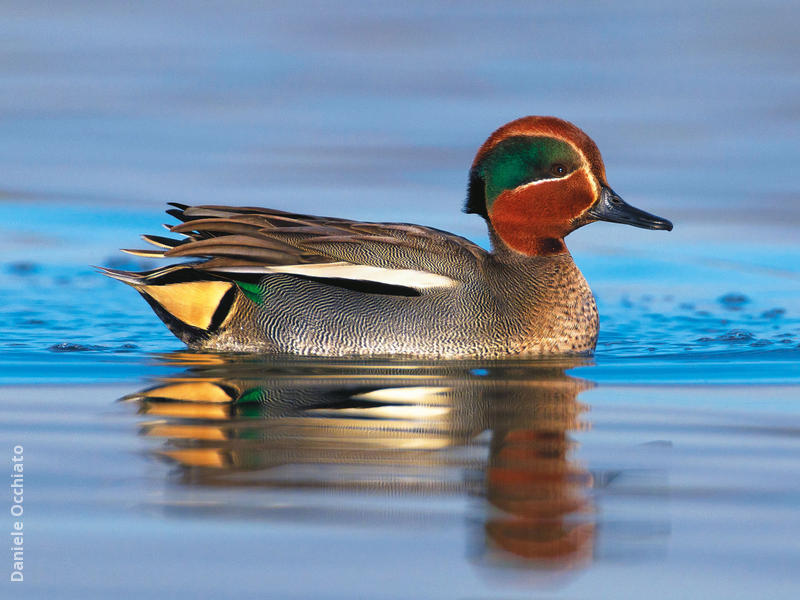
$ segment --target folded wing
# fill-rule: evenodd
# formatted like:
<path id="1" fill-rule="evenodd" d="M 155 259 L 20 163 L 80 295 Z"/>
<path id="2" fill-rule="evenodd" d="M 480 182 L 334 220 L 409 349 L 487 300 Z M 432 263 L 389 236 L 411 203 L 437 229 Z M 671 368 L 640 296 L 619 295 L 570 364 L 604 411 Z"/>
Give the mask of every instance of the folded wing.
<path id="1" fill-rule="evenodd" d="M 153 257 L 194 258 L 199 260 L 190 266 L 195 269 L 233 278 L 271 273 L 283 273 L 330 281 L 359 281 L 371 284 L 409 288 L 424 293 L 464 283 L 474 275 L 487 255 L 486 251 L 466 239 L 437 229 L 402 223 L 374 223 L 296 214 L 262 208 L 214 206 L 191 206 L 172 204 L 174 208 L 166 212 L 181 220 L 180 224 L 167 228 L 172 232 L 187 236 L 183 239 L 143 235 L 145 240 L 159 248 L 155 250 L 130 250 L 134 254 Z"/>

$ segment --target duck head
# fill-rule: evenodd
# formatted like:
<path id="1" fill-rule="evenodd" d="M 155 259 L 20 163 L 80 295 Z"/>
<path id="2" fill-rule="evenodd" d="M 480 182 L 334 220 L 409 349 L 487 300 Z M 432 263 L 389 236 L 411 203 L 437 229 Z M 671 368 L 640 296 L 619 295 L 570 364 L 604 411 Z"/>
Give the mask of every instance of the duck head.
<path id="1" fill-rule="evenodd" d="M 628 205 L 608 185 L 600 152 L 592 139 L 572 123 L 553 117 L 529 116 L 508 123 L 494 132 L 480 148 L 471 167 L 466 212 L 480 214 L 489 222 L 491 231 L 509 248 L 526 255 L 553 255 L 567 252 L 562 238 L 579 227 L 598 220 L 627 224 L 648 229 L 672 230 L 671 222 Z"/>

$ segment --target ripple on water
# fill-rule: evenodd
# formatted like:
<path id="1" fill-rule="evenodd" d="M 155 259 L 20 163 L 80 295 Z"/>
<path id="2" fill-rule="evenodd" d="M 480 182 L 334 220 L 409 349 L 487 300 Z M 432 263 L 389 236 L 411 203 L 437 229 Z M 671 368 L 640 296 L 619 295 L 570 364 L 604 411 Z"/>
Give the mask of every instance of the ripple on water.
<path id="1" fill-rule="evenodd" d="M 48 348 L 51 352 L 131 352 L 139 349 L 138 345 L 131 343 L 124 343 L 117 347 L 113 347 L 101 345 L 91 345 L 66 342 L 62 342 L 53 345 Z"/>
<path id="2" fill-rule="evenodd" d="M 750 303 L 750 300 L 745 294 L 735 293 L 729 293 L 719 298 L 719 303 L 725 308 L 729 310 L 741 310 L 744 305 Z"/>
<path id="3" fill-rule="evenodd" d="M 649 294 L 636 298 L 626 294 L 617 305 L 600 303 L 601 329 L 597 350 L 598 356 L 666 356 L 678 353 L 692 353 L 698 356 L 713 353 L 741 352 L 745 348 L 762 349 L 776 344 L 789 345 L 796 343 L 800 320 L 782 307 L 759 306 L 758 302 L 740 293 L 730 293 L 715 300 L 699 298 L 688 300 L 666 296 L 658 297 Z"/>
<path id="4" fill-rule="evenodd" d="M 27 261 L 16 261 L 18 262 L 13 262 L 7 265 L 6 270 L 10 274 L 18 276 L 26 276 L 34 274 L 38 272 L 40 268 L 36 263 Z"/>

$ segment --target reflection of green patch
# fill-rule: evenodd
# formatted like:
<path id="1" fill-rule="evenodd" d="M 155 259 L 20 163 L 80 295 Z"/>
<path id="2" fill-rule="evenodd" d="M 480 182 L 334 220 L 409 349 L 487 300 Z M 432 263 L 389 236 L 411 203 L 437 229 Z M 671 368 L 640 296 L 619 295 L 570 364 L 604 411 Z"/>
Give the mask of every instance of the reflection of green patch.
<path id="1" fill-rule="evenodd" d="M 250 403 L 260 403 L 263 393 L 261 388 L 252 388 L 244 392 L 237 400 L 237 404 Z"/>
<path id="2" fill-rule="evenodd" d="M 254 403 L 249 403 L 242 406 L 237 405 L 236 410 L 236 417 L 245 418 L 261 418 L 263 417 L 261 405 Z M 247 437 L 250 435 L 239 432 L 236 437 Z M 258 432 L 258 429 L 254 429 L 253 432 Z M 250 431 L 248 428 L 242 431 Z"/>
<path id="3" fill-rule="evenodd" d="M 263 298 L 261 295 L 261 291 L 260 287 L 256 284 L 248 283 L 246 282 L 236 281 L 237 286 L 241 289 L 248 299 L 257 304 L 263 304 Z"/>
<path id="4" fill-rule="evenodd" d="M 260 440 L 264 439 L 263 432 L 261 428 L 254 428 L 250 428 L 238 429 L 237 432 L 236 439 L 243 440 Z M 256 462 L 254 461 L 243 461 L 244 464 L 240 466 L 246 466 L 247 462 Z"/>

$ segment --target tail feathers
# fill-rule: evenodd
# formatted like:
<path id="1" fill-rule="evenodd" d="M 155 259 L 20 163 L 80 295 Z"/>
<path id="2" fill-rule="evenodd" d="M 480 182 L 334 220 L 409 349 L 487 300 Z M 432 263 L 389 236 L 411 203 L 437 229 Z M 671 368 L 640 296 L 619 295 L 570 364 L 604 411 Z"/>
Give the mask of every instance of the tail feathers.
<path id="1" fill-rule="evenodd" d="M 109 277 L 126 283 L 135 287 L 142 283 L 142 277 L 143 273 L 132 272 L 105 267 L 97 266 L 93 266 L 97 271 Z"/>
<path id="2" fill-rule="evenodd" d="M 170 249 L 185 243 L 185 240 L 177 240 L 169 237 L 146 234 L 141 236 L 142 239 L 153 245 L 161 248 Z"/>
<path id="3" fill-rule="evenodd" d="M 100 273 L 117 280 L 125 282 L 134 287 L 145 285 L 165 285 L 173 283 L 180 283 L 197 281 L 201 279 L 218 279 L 213 277 L 209 277 L 194 269 L 190 263 L 172 265 L 148 271 L 134 272 L 98 266 L 93 267 Z"/>

